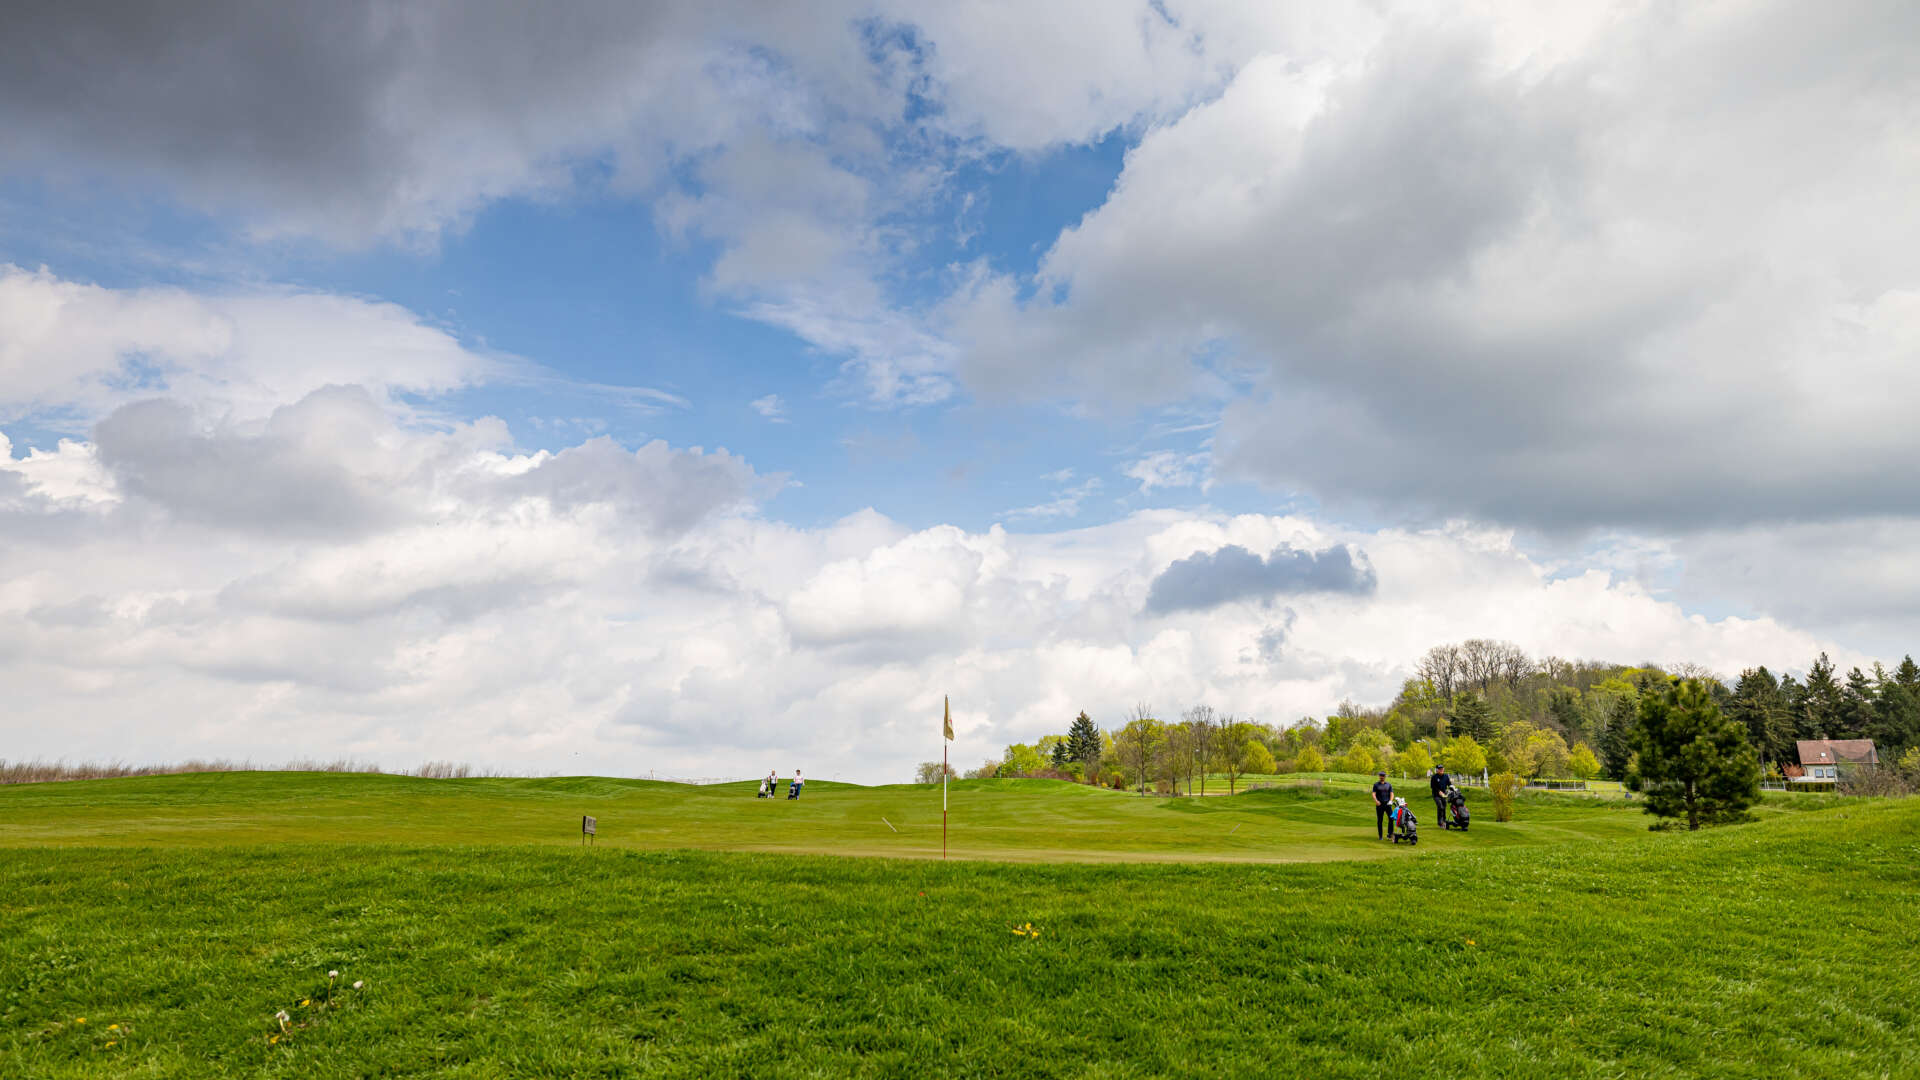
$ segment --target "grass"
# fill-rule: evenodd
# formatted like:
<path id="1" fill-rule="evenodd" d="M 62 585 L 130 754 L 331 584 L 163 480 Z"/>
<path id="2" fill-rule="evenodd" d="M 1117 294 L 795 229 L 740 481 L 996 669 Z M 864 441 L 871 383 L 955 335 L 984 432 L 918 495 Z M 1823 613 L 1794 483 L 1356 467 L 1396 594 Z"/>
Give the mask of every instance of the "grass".
<path id="1" fill-rule="evenodd" d="M 1231 860 L 1319 856 L 1362 822 L 1350 793 L 1262 792 L 1226 800 L 1163 801 L 1010 781 L 955 788 L 974 818 L 967 849 L 1004 861 L 954 862 L 650 849 L 667 844 L 754 844 L 826 847 L 837 824 L 901 806 L 926 830 L 925 789 L 814 789 L 796 803 L 769 804 L 735 792 L 610 781 L 456 781 L 231 775 L 196 788 L 183 776 L 0 791 L 0 1074 L 8 1077 L 1221 1076 L 1896 1076 L 1920 1074 L 1913 899 L 1920 887 L 1920 801 L 1769 803 L 1757 824 L 1690 835 L 1649 834 L 1639 814 L 1606 800 L 1524 796 L 1516 823 L 1433 837 L 1414 852 L 1362 839 L 1358 850 L 1392 860 L 1249 865 Z M 577 814 L 598 809 L 610 842 L 590 851 L 577 847 Z M 1245 850 L 1216 836 L 1234 820 L 1270 833 Z M 1131 836 L 1154 862 L 1117 862 Z M 1216 861 L 1172 862 L 1179 842 Z M 1072 844 L 1036 835 L 1050 821 L 1068 829 Z M 924 855 L 924 837 L 878 841 Z M 1064 847 L 1084 864 L 1033 854 Z M 326 1007 L 327 970 L 342 972 Z"/>
<path id="2" fill-rule="evenodd" d="M 192 846 L 266 843 L 579 844 L 581 815 L 598 818 L 597 846 L 637 849 L 702 848 L 716 850 L 938 858 L 940 851 L 939 788 L 910 785 L 872 787 L 809 781 L 800 800 L 756 800 L 751 783 L 696 787 L 662 782 L 600 778 L 422 780 L 403 776 L 235 772 L 0 787 L 0 847 L 26 845 Z M 1422 857 L 1437 851 L 1636 836 L 1646 830 L 1642 815 L 1622 807 L 1601 815 L 1576 799 L 1538 797 L 1525 804 L 1515 822 L 1495 827 L 1484 798 L 1474 808 L 1487 825 L 1461 836 L 1431 828 L 1431 804 L 1410 800 L 1426 829 L 1417 854 L 1375 840 L 1370 797 L 1358 788 L 1317 794 L 1280 788 L 1215 799 L 1160 799 L 1047 780 L 979 780 L 952 783 L 948 847 L 954 857 L 1028 861 L 1291 861 Z"/>

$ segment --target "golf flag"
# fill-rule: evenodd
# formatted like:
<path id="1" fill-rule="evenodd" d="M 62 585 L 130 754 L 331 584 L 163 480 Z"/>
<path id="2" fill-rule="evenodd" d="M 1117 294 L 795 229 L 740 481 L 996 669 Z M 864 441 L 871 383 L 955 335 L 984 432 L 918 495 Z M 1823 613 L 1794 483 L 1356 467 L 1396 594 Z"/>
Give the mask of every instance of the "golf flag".
<path id="1" fill-rule="evenodd" d="M 947 787 L 950 770 L 947 761 L 947 749 L 946 742 L 953 740 L 954 736 L 951 717 L 949 696 L 943 695 L 943 730 L 942 785 L 942 858 L 945 859 L 947 854 L 947 826 L 948 804 Z"/>

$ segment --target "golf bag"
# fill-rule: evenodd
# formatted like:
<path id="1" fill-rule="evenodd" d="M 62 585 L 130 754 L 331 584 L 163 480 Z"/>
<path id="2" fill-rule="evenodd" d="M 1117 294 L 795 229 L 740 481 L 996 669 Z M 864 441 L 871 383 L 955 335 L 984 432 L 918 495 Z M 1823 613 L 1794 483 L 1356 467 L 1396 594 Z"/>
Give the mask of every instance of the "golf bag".
<path id="1" fill-rule="evenodd" d="M 1409 845 L 1418 845 L 1417 819 L 1403 797 L 1396 797 L 1392 806 L 1393 841 L 1396 845 L 1404 839 Z"/>
<path id="2" fill-rule="evenodd" d="M 800 782 L 794 782 L 789 785 L 788 799 L 796 799 L 800 797 L 803 784 Z"/>
<path id="3" fill-rule="evenodd" d="M 1446 798 L 1451 814 L 1451 828 L 1463 831 L 1468 829 L 1470 821 L 1470 812 L 1466 805 L 1464 793 L 1458 787 L 1449 787 Z"/>

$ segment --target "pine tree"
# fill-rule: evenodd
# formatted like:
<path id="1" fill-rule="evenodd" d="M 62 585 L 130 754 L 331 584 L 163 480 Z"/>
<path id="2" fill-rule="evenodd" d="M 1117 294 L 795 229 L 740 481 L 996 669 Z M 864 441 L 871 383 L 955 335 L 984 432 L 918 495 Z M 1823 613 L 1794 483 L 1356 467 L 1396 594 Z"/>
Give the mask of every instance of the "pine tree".
<path id="1" fill-rule="evenodd" d="M 1096 775 L 1103 747 L 1099 729 L 1085 712 L 1081 711 L 1070 727 L 1067 740 L 1068 757 L 1083 764 L 1087 781 L 1092 782 Z"/>
<path id="2" fill-rule="evenodd" d="M 1834 729 L 1839 717 L 1842 693 L 1839 684 L 1834 677 L 1834 667 L 1827 654 L 1822 652 L 1809 670 L 1797 709 L 1796 722 L 1797 737 L 1801 739 L 1826 739 Z"/>
<path id="3" fill-rule="evenodd" d="M 1599 751 L 1604 774 L 1615 779 L 1624 779 L 1629 772 L 1637 724 L 1637 698 L 1623 695 L 1613 699 L 1606 725 L 1599 738 Z"/>
<path id="4" fill-rule="evenodd" d="M 1859 667 L 1855 666 L 1848 674 L 1842 691 L 1836 726 L 1837 738 L 1868 738 L 1870 730 L 1874 725 L 1874 704 L 1875 694 L 1873 684 Z"/>
<path id="5" fill-rule="evenodd" d="M 1666 690 L 1642 695 L 1637 712 L 1638 725 L 1632 745 L 1637 758 L 1628 784 L 1646 795 L 1646 812 L 1665 817 L 1685 816 L 1691 831 L 1703 824 L 1734 820 L 1759 797 L 1759 766 L 1744 729 L 1721 712 L 1709 690 L 1696 679 L 1675 680 Z"/>
<path id="6" fill-rule="evenodd" d="M 1468 736 L 1480 743 L 1487 744 L 1493 740 L 1495 733 L 1491 711 L 1483 698 L 1469 690 L 1456 696 L 1453 712 L 1449 719 L 1449 730 L 1452 734 Z"/>
<path id="7" fill-rule="evenodd" d="M 1907 655 L 1894 673 L 1893 678 L 1894 682 L 1910 692 L 1920 694 L 1920 665 L 1916 665 L 1911 655 Z"/>
<path id="8" fill-rule="evenodd" d="M 1766 666 L 1742 671 L 1727 710 L 1729 715 L 1744 727 L 1763 761 L 1786 762 L 1792 759 L 1793 726 L 1788 704 L 1781 693 L 1780 686 Z"/>

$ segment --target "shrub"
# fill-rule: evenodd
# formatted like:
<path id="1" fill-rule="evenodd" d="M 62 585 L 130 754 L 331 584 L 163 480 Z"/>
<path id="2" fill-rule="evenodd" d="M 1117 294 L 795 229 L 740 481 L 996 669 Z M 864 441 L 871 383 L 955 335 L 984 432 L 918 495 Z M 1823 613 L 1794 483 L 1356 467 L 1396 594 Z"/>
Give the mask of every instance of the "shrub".
<path id="1" fill-rule="evenodd" d="M 1296 761 L 1297 771 L 1306 772 L 1318 772 L 1327 771 L 1323 756 L 1316 747 L 1309 746 L 1302 750 Z"/>
<path id="2" fill-rule="evenodd" d="M 1492 775 L 1489 781 L 1489 790 L 1494 806 L 1496 820 L 1502 822 L 1511 821 L 1513 816 L 1513 806 L 1515 798 L 1521 787 L 1521 779 L 1509 770 Z"/>

